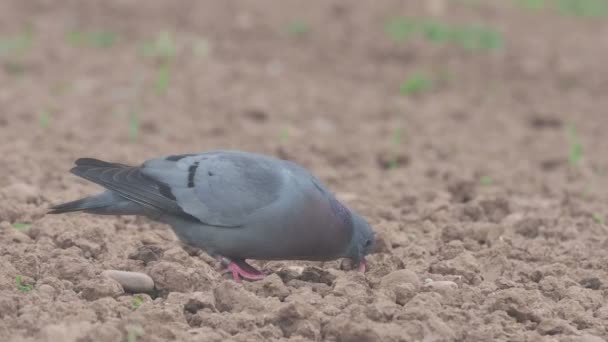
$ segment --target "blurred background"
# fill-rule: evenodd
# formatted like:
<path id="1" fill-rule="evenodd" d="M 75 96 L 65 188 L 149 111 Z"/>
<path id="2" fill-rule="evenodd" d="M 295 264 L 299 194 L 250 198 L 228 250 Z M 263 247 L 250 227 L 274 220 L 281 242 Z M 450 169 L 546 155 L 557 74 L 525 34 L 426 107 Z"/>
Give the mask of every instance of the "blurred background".
<path id="1" fill-rule="evenodd" d="M 1 115 L 0 126 L 7 172 L 0 184 L 26 180 L 49 186 L 49 178 L 59 177 L 53 168 L 66 169 L 74 158 L 85 155 L 134 162 L 157 155 L 223 148 L 247 149 L 294 159 L 322 173 L 328 181 L 338 183 L 363 177 L 375 184 L 367 190 L 376 192 L 389 179 L 406 186 L 410 177 L 432 181 L 457 177 L 503 183 L 510 190 L 527 192 L 530 185 L 549 185 L 539 190 L 558 191 L 575 181 L 558 172 L 572 164 L 582 164 L 586 175 L 604 172 L 608 139 L 604 139 L 607 77 L 602 56 L 606 53 L 608 4 L 600 0 L 525 0 L 496 2 L 467 0 L 431 0 L 427 1 L 385 1 L 357 4 L 340 1 L 298 2 L 181 1 L 168 3 L 163 1 L 64 1 L 4 1 L 0 6 Z M 575 176 L 577 190 L 592 181 Z M 547 181 L 558 177 L 559 189 Z"/>
<path id="2" fill-rule="evenodd" d="M 241 149 L 291 159 L 308 167 L 385 235 L 385 251 L 418 273 L 431 272 L 430 261 L 414 261 L 412 255 L 429 258 L 454 237 L 444 230 L 450 224 L 466 226 L 472 222 L 490 222 L 507 226 L 527 215 L 537 216 L 547 227 L 558 227 L 544 235 L 536 225 L 531 236 L 523 225 L 520 244 L 540 236 L 545 240 L 528 246 L 528 252 L 551 250 L 555 257 L 522 259 L 547 265 L 560 260 L 573 267 L 572 279 L 581 260 L 596 260 L 600 279 L 606 279 L 605 257 L 608 154 L 608 67 L 608 0 L 586 0 L 268 1 L 89 1 L 0 1 L 0 183 L 4 225 L 33 225 L 44 216 L 46 206 L 89 193 L 97 188 L 67 173 L 75 158 L 87 156 L 134 165 L 155 156 L 221 149 Z M 477 252 L 491 248 L 474 238 L 465 241 L 466 250 Z M 476 254 L 483 270 L 497 265 Z M 465 336 L 461 325 L 453 325 L 456 336 Z M 527 282 L 512 273 L 509 281 Z M 571 251 L 586 251 L 571 260 Z"/>
<path id="3" fill-rule="evenodd" d="M 294 159 L 322 173 L 328 181 L 338 183 L 362 177 L 385 184 L 388 177 L 405 186 L 410 178 L 432 180 L 456 178 L 503 182 L 509 190 L 529 192 L 529 185 L 543 185 L 551 178 L 558 178 L 559 190 L 551 183 L 540 191 L 560 191 L 569 184 L 580 190 L 584 186 L 558 172 L 572 164 L 582 164 L 588 177 L 605 169 L 606 92 L 608 79 L 604 65 L 608 10 L 607 1 L 525 0 L 496 2 L 467 0 L 433 0 L 425 1 L 385 1 L 357 4 L 339 1 L 298 2 L 181 1 L 169 3 L 162 1 L 64 1 L 4 1 L 0 6 L 1 115 L 0 123 L 7 173 L 0 183 L 28 180 L 49 185 L 50 168 L 66 169 L 74 158 L 85 155 L 134 162 L 157 155 L 223 148 L 247 149 Z M 369 191 L 379 190 L 376 183 Z"/>

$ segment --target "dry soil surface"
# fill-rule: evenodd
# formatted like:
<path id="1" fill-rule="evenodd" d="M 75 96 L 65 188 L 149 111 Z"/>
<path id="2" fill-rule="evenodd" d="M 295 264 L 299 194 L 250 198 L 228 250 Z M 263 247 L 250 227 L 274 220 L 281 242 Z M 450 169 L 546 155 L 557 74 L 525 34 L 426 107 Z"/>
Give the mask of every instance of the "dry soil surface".
<path id="1" fill-rule="evenodd" d="M 1 1 L 0 6 L 1 58 L 0 79 L 0 332 L 3 341 L 282 341 L 603 341 L 608 335 L 608 232 L 605 222 L 608 211 L 608 138 L 608 74 L 606 66 L 608 23 L 605 18 L 584 18 L 522 8 L 510 2 L 456 1 L 66 1 Z M 340 262 L 254 262 L 272 273 L 265 280 L 238 284 L 219 275 L 215 261 L 196 250 L 184 249 L 166 226 L 135 217 L 99 217 L 83 214 L 44 216 L 49 206 L 100 190 L 67 172 L 76 158 L 86 156 L 132 164 L 160 155 L 203 151 L 220 148 L 234 148 L 275 155 L 302 163 L 320 177 L 341 199 L 367 217 L 377 232 L 379 241 L 365 274 L 352 271 Z M 405 42 L 393 42 L 384 31 L 388 19 L 398 15 L 433 19 L 453 25 L 483 22 L 504 34 L 504 48 L 491 51 L 470 51 L 456 45 L 433 43 L 418 35 Z M 142 272 L 152 276 L 157 289 L 151 294 L 126 293 L 120 285 L 100 274 L 109 269 Z M 431 89 L 410 96 L 399 93 L 402 81 L 419 72 L 432 79 Z M 149 54 L 173 51 L 162 46 L 175 47 L 170 63 Z M 141 47 L 154 40 L 161 48 Z"/>

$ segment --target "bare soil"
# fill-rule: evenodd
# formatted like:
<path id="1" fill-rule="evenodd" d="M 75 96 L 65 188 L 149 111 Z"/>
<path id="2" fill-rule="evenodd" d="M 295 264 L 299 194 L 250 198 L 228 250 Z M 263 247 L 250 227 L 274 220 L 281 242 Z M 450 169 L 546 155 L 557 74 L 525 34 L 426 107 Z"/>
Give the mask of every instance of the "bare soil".
<path id="1" fill-rule="evenodd" d="M 455 1 L 75 1 L 0 1 L 0 31 L 5 38 L 30 30 L 32 39 L 25 52 L 0 55 L 0 341 L 311 341 L 604 341 L 608 336 L 608 233 L 605 222 L 608 202 L 608 112 L 608 70 L 606 66 L 608 23 L 604 18 L 581 18 L 519 8 L 511 2 Z M 97 187 L 67 173 L 75 158 L 87 156 L 133 164 L 158 155 L 205 151 L 220 148 L 234 148 L 275 155 L 301 163 L 323 179 L 341 199 L 367 217 L 378 233 L 379 243 L 366 274 L 351 271 L 340 262 L 254 262 L 274 274 L 261 281 L 239 284 L 221 277 L 213 260 L 200 252 L 183 248 L 168 227 L 135 217 L 99 217 L 83 214 L 44 216 L 48 206 L 98 191 Z M 417 36 L 406 42 L 393 42 L 383 30 L 387 20 L 397 15 L 427 18 L 453 24 L 484 23 L 504 34 L 504 47 L 496 51 L 469 51 L 453 44 L 435 44 Z M 100 275 L 108 269 L 144 272 L 153 278 L 158 289 L 152 294 L 126 294 L 119 284 Z M 170 64 L 166 91 L 162 89 L 163 58 L 143 56 L 142 43 L 154 41 L 162 31 L 169 32 L 177 50 Z M 433 80 L 431 90 L 408 96 L 399 93 L 401 83 L 413 73 L 423 73 Z M 69 32 L 93 32 L 101 30 L 115 32 L 116 38 L 104 48 L 99 40 L 69 36 Z M 567 132 L 576 126 L 576 138 Z"/>

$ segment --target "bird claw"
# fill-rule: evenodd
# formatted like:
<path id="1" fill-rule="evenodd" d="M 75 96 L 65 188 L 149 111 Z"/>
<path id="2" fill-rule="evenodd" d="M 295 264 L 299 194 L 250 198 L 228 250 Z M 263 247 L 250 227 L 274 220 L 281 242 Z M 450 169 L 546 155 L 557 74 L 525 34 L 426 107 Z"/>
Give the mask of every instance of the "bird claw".
<path id="1" fill-rule="evenodd" d="M 363 260 L 361 260 L 358 266 L 358 271 L 364 273 L 366 271 L 367 267 L 367 262 L 364 258 Z"/>
<path id="2" fill-rule="evenodd" d="M 222 274 L 228 273 L 232 273 L 234 281 L 240 283 L 242 278 L 250 280 L 258 280 L 263 279 L 266 275 L 245 262 L 244 260 L 237 260 L 233 261 L 223 257 L 220 258 L 221 263 L 226 266 L 226 270 L 223 271 Z"/>

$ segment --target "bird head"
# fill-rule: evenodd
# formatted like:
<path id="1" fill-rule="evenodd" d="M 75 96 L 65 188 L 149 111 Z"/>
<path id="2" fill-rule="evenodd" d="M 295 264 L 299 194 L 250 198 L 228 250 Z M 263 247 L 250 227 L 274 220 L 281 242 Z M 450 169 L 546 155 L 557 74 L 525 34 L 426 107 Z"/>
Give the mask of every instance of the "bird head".
<path id="1" fill-rule="evenodd" d="M 351 258 L 354 264 L 358 265 L 358 270 L 362 272 L 366 270 L 367 263 L 366 262 L 365 256 L 371 252 L 375 242 L 375 234 L 367 221 L 359 215 L 355 213 L 352 213 L 353 231 L 353 235 L 348 253 L 348 257 Z"/>

